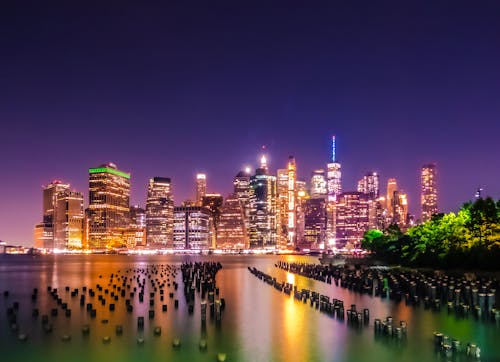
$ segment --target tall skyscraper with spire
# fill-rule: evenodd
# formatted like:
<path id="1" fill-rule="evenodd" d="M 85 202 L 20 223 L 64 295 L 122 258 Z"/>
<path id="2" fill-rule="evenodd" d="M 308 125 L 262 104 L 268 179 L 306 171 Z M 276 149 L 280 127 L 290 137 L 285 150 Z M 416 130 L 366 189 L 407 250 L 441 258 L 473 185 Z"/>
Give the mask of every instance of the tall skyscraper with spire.
<path id="1" fill-rule="evenodd" d="M 341 192 L 341 164 L 338 162 L 336 152 L 336 137 L 332 135 L 331 152 L 331 162 L 327 164 L 327 191 L 328 195 L 327 198 L 328 202 L 327 209 L 327 243 L 331 246 L 335 242 L 336 236 L 336 212 L 335 210 L 337 197 Z"/>
<path id="2" fill-rule="evenodd" d="M 437 183 L 436 176 L 437 172 L 435 164 L 427 164 L 422 167 L 421 172 L 421 217 L 423 222 L 430 220 L 432 216 L 438 212 L 437 201 Z"/>
<path id="3" fill-rule="evenodd" d="M 289 156 L 288 167 L 288 231 L 288 242 L 290 246 L 296 246 L 297 242 L 296 226 L 297 222 L 296 217 L 296 199 L 297 193 L 296 186 L 297 172 L 295 159 L 293 156 Z"/>

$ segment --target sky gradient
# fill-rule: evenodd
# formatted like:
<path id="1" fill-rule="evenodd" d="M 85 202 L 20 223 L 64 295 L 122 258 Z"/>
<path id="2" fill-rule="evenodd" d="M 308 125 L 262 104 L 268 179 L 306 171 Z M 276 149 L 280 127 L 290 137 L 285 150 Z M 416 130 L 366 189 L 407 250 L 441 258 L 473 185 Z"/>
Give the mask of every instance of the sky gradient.
<path id="1" fill-rule="evenodd" d="M 34 225 L 41 220 L 41 186 L 56 178 L 69 183 L 88 198 L 88 168 L 111 161 L 132 175 L 132 203 L 144 205 L 148 178 L 155 176 L 172 177 L 176 204 L 194 196 L 195 173 L 207 172 L 208 192 L 230 193 L 234 175 L 247 164 L 256 167 L 263 144 L 272 170 L 286 166 L 288 154 L 296 157 L 299 177 L 308 180 L 312 169 L 324 168 L 329 159 L 331 134 L 337 135 L 337 156 L 343 167 L 343 190 L 355 190 L 357 180 L 369 170 L 380 172 L 383 192 L 388 177 L 396 177 L 402 189 L 409 193 L 410 210 L 419 217 L 419 167 L 428 162 L 438 163 L 439 205 L 441 211 L 455 210 L 464 202 L 472 198 L 477 187 L 483 187 L 487 196 L 500 197 L 500 171 L 497 146 L 500 132 L 500 1 L 367 1 L 281 2 L 255 1 L 207 2 L 185 1 L 159 2 L 51 2 L 50 7 L 41 3 L 17 1 L 3 6 L 0 15 L 0 159 L 2 167 L 0 217 L 0 240 L 31 245 Z"/>

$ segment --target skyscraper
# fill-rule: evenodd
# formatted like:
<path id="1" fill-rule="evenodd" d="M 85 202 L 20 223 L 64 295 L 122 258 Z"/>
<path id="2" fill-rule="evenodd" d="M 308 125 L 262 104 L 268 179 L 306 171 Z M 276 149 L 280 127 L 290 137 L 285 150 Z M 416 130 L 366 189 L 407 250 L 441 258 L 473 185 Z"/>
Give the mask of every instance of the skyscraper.
<path id="1" fill-rule="evenodd" d="M 304 213 L 304 239 L 298 244 L 302 248 L 308 248 L 319 249 L 324 243 L 326 236 L 326 224 L 327 222 L 326 205 L 327 200 L 323 197 L 318 197 L 312 198 L 312 197 L 305 200 L 303 205 Z"/>
<path id="2" fill-rule="evenodd" d="M 212 241 L 210 246 L 215 247 L 217 244 L 217 238 L 218 232 L 217 234 L 221 214 L 222 210 L 223 200 L 223 195 L 216 193 L 211 194 L 206 194 L 202 198 L 202 206 L 206 208 L 210 211 L 211 215 L 210 222 L 210 232 Z"/>
<path id="3" fill-rule="evenodd" d="M 331 162 L 327 164 L 327 190 L 328 194 L 327 201 L 328 199 L 327 209 L 327 234 L 328 244 L 332 245 L 335 241 L 337 235 L 336 230 L 336 216 L 337 214 L 335 210 L 337 197 L 341 192 L 341 164 L 337 161 L 336 150 L 336 139 L 334 135 L 332 138 L 331 153 Z"/>
<path id="4" fill-rule="evenodd" d="M 65 184 L 58 180 L 55 180 L 43 188 L 43 221 L 35 226 L 35 247 L 53 249 L 82 248 L 83 228 L 83 220 L 84 216 L 83 209 L 83 198 L 82 194 L 71 190 L 69 184 Z"/>
<path id="5" fill-rule="evenodd" d="M 201 206 L 203 196 L 205 196 L 207 191 L 207 185 L 206 174 L 198 173 L 196 177 L 196 205 Z"/>
<path id="6" fill-rule="evenodd" d="M 294 157 L 290 155 L 288 165 L 288 226 L 288 243 L 292 246 L 296 246 L 296 221 L 297 223 L 296 216 L 296 179 L 297 174 L 296 163 Z"/>
<path id="7" fill-rule="evenodd" d="M 289 242 L 288 235 L 288 176 L 288 169 L 277 169 L 277 194 L 276 213 L 277 235 L 277 242 L 278 246 L 282 248 L 286 248 Z"/>
<path id="8" fill-rule="evenodd" d="M 430 220 L 432 216 L 438 212 L 437 201 L 437 182 L 436 175 L 437 173 L 435 164 L 427 164 L 422 167 L 421 172 L 421 201 L 422 215 L 421 217 L 423 222 Z"/>
<path id="9" fill-rule="evenodd" d="M 336 206 L 337 222 L 336 233 L 337 231 L 336 248 L 342 248 L 347 246 L 354 247 L 358 247 L 363 235 L 369 229 L 369 200 L 366 194 L 358 192 L 347 192 L 339 195 Z"/>
<path id="10" fill-rule="evenodd" d="M 88 246 L 92 249 L 99 249 L 121 247 L 126 246 L 127 241 L 124 237 L 124 231 L 128 228 L 129 224 L 130 174 L 122 171 L 118 170 L 116 165 L 112 163 L 108 163 L 95 168 L 89 168 L 89 189 L 88 226 Z"/>
<path id="11" fill-rule="evenodd" d="M 249 247 L 248 236 L 244 220 L 243 208 L 238 197 L 234 194 L 230 194 L 225 200 L 222 207 L 219 223 L 217 230 L 217 248 L 224 249 L 245 249 Z"/>
<path id="12" fill-rule="evenodd" d="M 249 235 L 250 247 L 254 248 L 271 247 L 276 247 L 277 237 L 276 212 L 276 177 L 269 175 L 266 158 L 262 155 L 261 162 L 261 166 L 256 169 L 255 175 L 250 178 L 250 200 L 249 204 L 250 210 Z"/>
<path id="13" fill-rule="evenodd" d="M 69 189 L 69 184 L 65 184 L 59 180 L 55 180 L 43 187 L 42 196 L 43 194 L 42 207 L 42 222 L 35 226 L 35 247 L 40 248 L 55 248 L 54 241 L 54 216 L 56 204 L 56 198 L 57 194 Z"/>
<path id="14" fill-rule="evenodd" d="M 130 227 L 133 232 L 134 236 L 134 246 L 146 246 L 146 214 L 145 210 L 137 205 L 130 206 Z"/>
<path id="15" fill-rule="evenodd" d="M 375 172 L 368 172 L 358 183 L 358 192 L 361 192 L 367 195 L 371 199 L 375 199 L 379 198 L 380 194 L 379 187 L 379 175 Z"/>
<path id="16" fill-rule="evenodd" d="M 199 206 L 183 206 L 179 207 L 174 207 L 173 249 L 187 249 L 196 250 L 207 249 L 211 247 L 210 226 L 210 212 L 207 208 Z"/>
<path id="17" fill-rule="evenodd" d="M 336 152 L 336 139 L 335 136 L 332 137 L 331 162 L 326 165 L 328 170 L 327 175 L 327 181 L 328 201 L 335 201 L 337 197 L 341 192 L 342 189 L 341 184 L 341 164 L 337 161 Z"/>
<path id="18" fill-rule="evenodd" d="M 68 189 L 55 194 L 54 223 L 54 246 L 58 249 L 81 249 L 82 247 L 84 213 L 83 204 L 83 195 L 78 192 L 72 191 Z"/>
<path id="19" fill-rule="evenodd" d="M 250 190 L 250 169 L 248 168 L 243 171 L 240 171 L 236 176 L 233 182 L 234 187 L 234 191 L 233 191 L 235 195 L 238 199 L 242 207 L 243 211 L 244 219 L 246 230 L 248 233 L 249 225 L 249 221 L 250 217 L 249 216 L 250 210 L 249 206 Z"/>
<path id="20" fill-rule="evenodd" d="M 392 216 L 394 213 L 393 207 L 394 203 L 394 194 L 398 189 L 397 182 L 395 178 L 389 178 L 387 182 L 387 190 L 386 205 L 388 212 L 388 214 Z"/>
<path id="21" fill-rule="evenodd" d="M 317 169 L 319 170 L 314 170 L 311 177 L 310 186 L 310 194 L 311 198 L 316 198 L 321 197 L 326 198 L 327 194 L 327 183 L 325 175 L 325 171 L 322 169 Z"/>
<path id="22" fill-rule="evenodd" d="M 409 214 L 408 213 L 408 199 L 407 194 L 402 191 L 396 190 L 393 195 L 392 204 L 392 224 L 398 225 L 402 231 L 405 231 L 407 227 Z"/>
<path id="23" fill-rule="evenodd" d="M 147 245 L 161 247 L 171 247 L 173 240 L 173 216 L 174 203 L 172 193 L 171 179 L 164 177 L 153 177 L 149 181 L 146 204 L 146 235 Z"/>

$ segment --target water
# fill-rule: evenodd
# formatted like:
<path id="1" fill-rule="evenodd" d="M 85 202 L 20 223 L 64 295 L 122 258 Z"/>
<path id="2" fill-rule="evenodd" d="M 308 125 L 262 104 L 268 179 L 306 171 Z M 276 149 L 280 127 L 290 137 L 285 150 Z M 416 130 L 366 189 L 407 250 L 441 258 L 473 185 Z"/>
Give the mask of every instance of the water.
<path id="1" fill-rule="evenodd" d="M 0 257 L 0 291 L 9 290 L 10 294 L 7 298 L 0 294 L 0 348 L 2 361 L 176 361 L 216 361 L 217 352 L 225 353 L 228 361 L 447 361 L 445 357 L 434 350 L 433 332 L 438 331 L 460 340 L 463 346 L 468 342 L 474 342 L 481 347 L 481 361 L 500 361 L 500 326 L 491 322 L 477 321 L 471 317 L 464 319 L 448 314 L 445 307 L 440 313 L 433 311 L 355 293 L 345 289 L 289 273 L 273 266 L 278 259 L 294 262 L 317 262 L 317 258 L 290 256 L 138 256 L 104 255 L 71 256 L 60 255 L 39 257 L 17 256 Z M 224 268 L 217 274 L 217 285 L 226 303 L 220 326 L 207 316 L 206 328 L 202 327 L 200 312 L 200 298 L 197 294 L 194 313 L 190 316 L 183 294 L 183 285 L 180 273 L 176 276 L 179 286 L 174 298 L 179 298 L 179 309 L 174 309 L 174 300 L 167 297 L 172 288 L 165 290 L 168 312 L 162 312 L 157 293 L 154 308 L 149 306 L 149 292 L 147 282 L 144 303 L 140 303 L 136 295 L 132 302 L 134 309 L 133 313 L 126 313 L 124 297 L 118 299 L 115 312 L 109 311 L 108 302 L 104 307 L 97 303 L 98 291 L 92 302 L 97 310 L 97 317 L 92 320 L 85 308 L 80 307 L 79 298 L 83 286 L 94 288 L 98 282 L 106 289 L 110 274 L 133 268 L 144 268 L 153 264 L 180 265 L 183 261 L 220 261 Z M 278 291 L 255 277 L 246 269 L 253 266 L 279 280 L 294 283 L 299 289 L 308 288 L 344 301 L 346 308 L 355 303 L 358 310 L 370 308 L 370 323 L 366 327 L 354 328 L 323 313 Z M 383 319 L 390 315 L 398 325 L 401 319 L 408 323 L 407 339 L 402 340 L 375 337 L 373 323 L 375 318 Z M 58 317 L 50 317 L 50 310 L 58 306 L 47 290 L 48 285 L 58 288 L 58 292 L 73 312 L 68 319 L 60 307 Z M 18 320 L 19 331 L 14 332 L 9 325 L 6 311 L 15 301 L 19 302 Z M 40 308 L 40 315 L 48 314 L 54 329 L 51 334 L 44 334 L 40 317 L 34 319 L 31 314 L 34 307 Z M 79 295 L 72 299 L 64 286 L 81 289 Z M 137 327 L 137 316 L 145 316 L 144 331 L 139 331 Z M 31 295 L 34 287 L 39 289 L 38 301 L 32 304 Z M 206 338 L 208 347 L 206 351 L 199 350 L 199 340 Z M 90 334 L 86 337 L 82 335 L 83 324 L 90 324 Z M 114 327 L 118 324 L 123 325 L 123 335 L 116 336 Z M 172 348 L 172 340 L 178 337 L 181 341 L 181 348 Z M 17 339 L 20 330 L 29 336 L 26 342 Z M 161 336 L 155 336 L 153 330 L 156 325 L 162 328 Z M 449 360 L 467 361 L 466 355 L 459 355 Z M 155 319 L 148 320 L 149 309 L 155 309 Z M 104 336 L 111 336 L 111 342 L 105 345 L 102 340 Z M 64 334 L 71 335 L 71 341 L 61 341 Z M 138 337 L 145 338 L 142 346 L 137 344 Z"/>

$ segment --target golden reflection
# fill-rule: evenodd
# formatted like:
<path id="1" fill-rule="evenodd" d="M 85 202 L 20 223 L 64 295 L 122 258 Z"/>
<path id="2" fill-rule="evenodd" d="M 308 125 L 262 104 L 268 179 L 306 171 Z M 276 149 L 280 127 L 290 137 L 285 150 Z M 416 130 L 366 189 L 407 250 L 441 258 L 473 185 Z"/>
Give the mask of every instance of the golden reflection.
<path id="1" fill-rule="evenodd" d="M 304 306 L 294 300 L 292 295 L 284 302 L 283 314 L 282 318 L 283 324 L 284 350 L 282 352 L 285 357 L 283 360 L 289 361 L 296 360 L 300 356 L 305 356 L 308 346 L 309 339 L 303 334 L 304 328 Z M 288 272 L 287 279 L 288 283 L 293 283 L 294 279 L 294 275 Z"/>
<path id="2" fill-rule="evenodd" d="M 287 282 L 291 284 L 295 284 L 295 274 L 287 272 L 287 277 L 286 275 L 287 281 Z"/>

